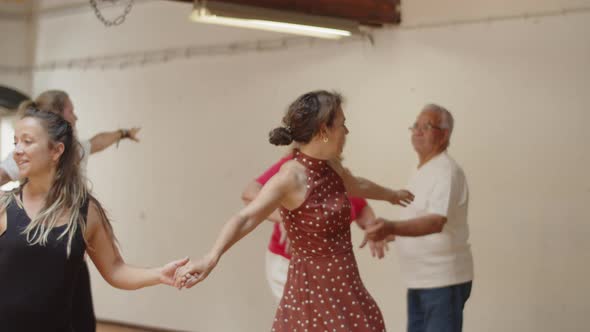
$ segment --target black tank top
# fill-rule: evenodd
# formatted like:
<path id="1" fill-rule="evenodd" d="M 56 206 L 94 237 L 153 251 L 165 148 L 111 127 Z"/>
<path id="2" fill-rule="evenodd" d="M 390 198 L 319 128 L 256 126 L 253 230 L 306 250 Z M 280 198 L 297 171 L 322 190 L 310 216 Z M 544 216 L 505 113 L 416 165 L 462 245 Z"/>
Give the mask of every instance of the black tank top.
<path id="1" fill-rule="evenodd" d="M 0 331 L 39 332 L 72 332 L 72 300 L 73 292 L 83 260 L 86 247 L 80 226 L 77 230 L 72 241 L 70 257 L 67 256 L 67 246 L 68 238 L 67 234 L 58 240 L 59 236 L 66 226 L 61 226 L 53 229 L 45 246 L 29 244 L 25 236 L 22 232 L 31 221 L 23 209 L 17 204 L 16 200 L 12 200 L 6 210 L 6 231 L 0 235 Z M 79 211 L 86 221 L 88 209 L 88 200 Z"/>

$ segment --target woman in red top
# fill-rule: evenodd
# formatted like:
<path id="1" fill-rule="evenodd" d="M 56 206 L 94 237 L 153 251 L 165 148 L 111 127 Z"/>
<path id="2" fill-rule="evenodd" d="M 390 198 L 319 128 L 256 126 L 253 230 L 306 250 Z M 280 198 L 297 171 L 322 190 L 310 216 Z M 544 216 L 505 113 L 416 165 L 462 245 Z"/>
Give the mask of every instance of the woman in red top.
<path id="1" fill-rule="evenodd" d="M 277 210 L 267 219 L 274 222 L 272 235 L 268 245 L 265 262 L 266 270 L 266 277 L 273 295 L 278 302 L 281 299 L 286 281 L 289 264 L 291 258 L 290 249 L 290 244 L 285 230 Z M 262 174 L 257 178 L 249 183 L 242 194 L 242 200 L 247 204 L 255 198 L 262 188 L 280 169 L 282 165 L 288 161 L 293 159 L 293 152 L 290 153 L 271 166 Z M 351 212 L 350 221 L 355 221 L 362 230 L 373 223 L 375 219 L 374 211 L 363 198 L 349 196 L 351 207 Z M 387 245 L 387 241 L 378 241 L 380 242 L 369 241 L 369 243 L 372 255 L 380 258 L 384 257 L 384 252 L 388 249 Z"/>
<path id="2" fill-rule="evenodd" d="M 285 225 L 292 248 L 292 258 L 285 290 L 275 316 L 272 331 L 281 332 L 330 330 L 335 331 L 385 331 L 384 322 L 379 308 L 362 283 L 352 249 L 350 230 L 350 204 L 346 194 L 372 199 L 383 200 L 396 204 L 405 205 L 414 198 L 408 191 L 394 191 L 364 179 L 355 177 L 346 169 L 342 167 L 338 159 L 342 152 L 347 131 L 340 95 L 324 91 L 316 91 L 305 94 L 292 103 L 283 120 L 285 126 L 273 130 L 270 135 L 270 142 L 277 145 L 287 145 L 295 141 L 301 148 L 295 151 L 293 160 L 286 162 L 277 174 L 270 179 L 254 200 L 226 223 L 210 252 L 199 261 L 191 262 L 177 270 L 175 286 L 189 288 L 206 278 L 229 248 L 252 230 L 278 208 Z"/>

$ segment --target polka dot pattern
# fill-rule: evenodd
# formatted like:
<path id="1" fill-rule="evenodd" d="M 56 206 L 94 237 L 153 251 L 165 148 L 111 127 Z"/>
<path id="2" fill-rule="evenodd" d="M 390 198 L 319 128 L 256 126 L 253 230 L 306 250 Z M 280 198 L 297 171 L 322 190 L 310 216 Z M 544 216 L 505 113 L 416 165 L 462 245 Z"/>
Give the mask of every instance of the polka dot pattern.
<path id="1" fill-rule="evenodd" d="M 345 331 L 364 332 L 375 331 L 380 332 L 385 331 L 384 322 L 379 308 L 362 283 L 352 249 L 350 226 L 350 213 L 351 207 L 341 178 L 324 161 L 309 157 L 297 150 L 293 158 L 307 168 L 307 197 L 301 206 L 293 210 L 280 209 L 291 244 L 292 257 L 284 293 L 276 313 L 272 328 L 272 332 L 318 331 L 341 332 Z"/>

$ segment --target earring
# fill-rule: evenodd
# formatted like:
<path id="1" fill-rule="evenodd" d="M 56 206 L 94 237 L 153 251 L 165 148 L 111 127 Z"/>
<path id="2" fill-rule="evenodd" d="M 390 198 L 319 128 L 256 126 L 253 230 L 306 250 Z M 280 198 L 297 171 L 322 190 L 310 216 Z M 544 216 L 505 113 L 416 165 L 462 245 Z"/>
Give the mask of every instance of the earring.
<path id="1" fill-rule="evenodd" d="M 328 137 L 324 137 L 323 140 L 324 143 L 327 143 L 329 141 Z"/>

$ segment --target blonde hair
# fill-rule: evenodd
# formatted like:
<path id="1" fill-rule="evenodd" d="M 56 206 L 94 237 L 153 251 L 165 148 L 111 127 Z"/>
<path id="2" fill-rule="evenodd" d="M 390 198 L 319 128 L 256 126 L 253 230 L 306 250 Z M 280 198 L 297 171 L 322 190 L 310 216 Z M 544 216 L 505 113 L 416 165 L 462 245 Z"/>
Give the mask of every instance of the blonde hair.
<path id="1" fill-rule="evenodd" d="M 26 237 L 30 245 L 46 245 L 48 241 L 50 232 L 57 227 L 61 218 L 69 213 L 69 218 L 65 228 L 59 235 L 58 240 L 67 236 L 67 255 L 70 255 L 72 241 L 78 229 L 85 235 L 86 227 L 85 216 L 81 215 L 81 208 L 90 201 L 97 206 L 101 219 L 104 223 L 114 243 L 116 241 L 109 221 L 104 211 L 96 199 L 90 195 L 84 176 L 80 170 L 81 155 L 80 150 L 81 146 L 76 137 L 73 128 L 65 119 L 54 112 L 40 110 L 34 102 L 29 101 L 28 103 L 21 105 L 21 118 L 35 118 L 47 132 L 50 139 L 50 146 L 60 143 L 64 144 L 64 150 L 58 162 L 56 173 L 46 199 L 45 205 L 22 232 Z M 0 208 L 6 210 L 7 206 L 16 198 L 16 194 L 21 191 L 28 180 L 24 179 L 20 187 L 0 197 Z M 15 200 L 20 205 L 20 200 Z"/>

